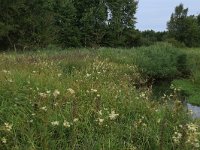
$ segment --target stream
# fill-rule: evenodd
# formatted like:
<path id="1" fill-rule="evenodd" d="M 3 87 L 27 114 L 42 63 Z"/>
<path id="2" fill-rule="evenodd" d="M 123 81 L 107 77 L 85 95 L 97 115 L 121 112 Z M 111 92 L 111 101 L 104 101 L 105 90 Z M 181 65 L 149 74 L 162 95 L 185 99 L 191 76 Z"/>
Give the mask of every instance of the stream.
<path id="1" fill-rule="evenodd" d="M 187 103 L 187 107 L 189 111 L 190 109 L 193 113 L 192 112 L 192 116 L 195 120 L 195 118 L 200 118 L 200 107 L 199 106 L 195 106 L 191 104 Z"/>
<path id="2" fill-rule="evenodd" d="M 163 96 L 164 93 L 169 94 L 170 92 L 170 88 L 171 82 L 167 81 L 161 81 L 154 83 L 153 88 L 153 94 L 155 98 L 159 98 L 159 97 Z M 198 119 L 196 118 L 200 119 L 200 106 L 196 106 L 186 102 L 185 105 L 187 109 L 192 111 L 193 112 L 192 114 L 192 118 L 194 119 Z"/>

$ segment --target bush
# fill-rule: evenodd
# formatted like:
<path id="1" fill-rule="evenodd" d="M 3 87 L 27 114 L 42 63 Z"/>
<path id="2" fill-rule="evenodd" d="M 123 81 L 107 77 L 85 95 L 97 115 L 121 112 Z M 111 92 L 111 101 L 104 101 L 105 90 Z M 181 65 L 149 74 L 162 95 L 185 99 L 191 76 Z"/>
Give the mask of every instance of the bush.
<path id="1" fill-rule="evenodd" d="M 184 53 L 180 50 L 172 46 L 171 44 L 167 43 L 155 43 L 157 44 L 147 47 L 142 47 L 138 49 L 137 48 L 135 52 L 136 58 L 135 56 L 134 62 L 145 76 L 156 79 L 160 78 L 163 79 L 172 79 L 178 76 L 182 76 L 185 72 L 188 72 L 187 62 L 187 58 L 185 53 Z"/>
<path id="2" fill-rule="evenodd" d="M 178 48 L 185 48 L 187 46 L 185 44 L 181 42 L 176 40 L 177 39 L 171 38 L 165 40 L 167 41 L 167 42 Z"/>

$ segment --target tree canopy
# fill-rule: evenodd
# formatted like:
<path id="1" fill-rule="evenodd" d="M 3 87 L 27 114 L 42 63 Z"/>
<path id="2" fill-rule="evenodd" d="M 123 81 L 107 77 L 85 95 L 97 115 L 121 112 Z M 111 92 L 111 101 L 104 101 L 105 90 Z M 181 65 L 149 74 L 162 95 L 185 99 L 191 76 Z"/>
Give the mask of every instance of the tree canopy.
<path id="1" fill-rule="evenodd" d="M 175 8 L 175 12 L 173 13 L 172 14 L 170 20 L 167 24 L 169 35 L 169 37 L 171 37 L 180 42 L 182 42 L 187 46 L 191 47 L 196 46 L 200 46 L 200 25 L 199 21 L 200 17 L 192 15 L 188 16 L 188 8 L 184 8 L 183 4 L 181 4 Z"/>
<path id="2" fill-rule="evenodd" d="M 1 48 L 28 49 L 36 46 L 40 47 L 44 47 L 50 44 L 56 44 L 65 47 L 88 47 L 105 46 L 126 46 L 128 47 L 136 45 L 134 39 L 137 37 L 131 34 L 135 34 L 135 25 L 136 21 L 135 15 L 137 7 L 137 0 L 62 0 L 35 0 L 31 1 L 27 0 L 0 0 L 0 36 Z"/>

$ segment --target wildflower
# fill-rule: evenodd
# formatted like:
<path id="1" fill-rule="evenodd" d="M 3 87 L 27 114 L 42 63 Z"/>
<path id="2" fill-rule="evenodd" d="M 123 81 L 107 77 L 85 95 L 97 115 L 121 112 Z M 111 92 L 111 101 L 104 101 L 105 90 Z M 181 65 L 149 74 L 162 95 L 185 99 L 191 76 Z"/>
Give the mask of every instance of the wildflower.
<path id="1" fill-rule="evenodd" d="M 146 127 L 148 125 L 146 123 L 142 123 L 142 126 Z"/>
<path id="2" fill-rule="evenodd" d="M 198 128 L 198 126 L 192 123 L 190 124 L 187 125 L 187 126 L 190 131 L 196 132 Z"/>
<path id="3" fill-rule="evenodd" d="M 8 123 L 4 123 L 6 130 L 10 132 L 12 128 L 13 125 Z"/>
<path id="4" fill-rule="evenodd" d="M 45 92 L 48 94 L 50 94 L 51 91 L 50 90 Z"/>
<path id="5" fill-rule="evenodd" d="M 97 97 L 100 97 L 100 94 L 97 94 Z"/>
<path id="6" fill-rule="evenodd" d="M 90 77 L 92 75 L 87 73 L 86 76 L 86 77 Z"/>
<path id="7" fill-rule="evenodd" d="M 114 110 L 110 112 L 112 113 L 110 115 L 109 113 L 109 117 L 111 120 L 115 120 L 119 115 L 120 114 L 116 114 Z"/>
<path id="8" fill-rule="evenodd" d="M 73 121 L 73 122 L 77 122 L 79 119 L 78 118 L 74 118 Z"/>
<path id="9" fill-rule="evenodd" d="M 39 96 L 43 98 L 46 98 L 47 96 L 47 94 L 45 93 L 39 93 Z"/>
<path id="10" fill-rule="evenodd" d="M 58 76 L 59 77 L 63 74 L 59 73 Z"/>
<path id="11" fill-rule="evenodd" d="M 104 121 L 104 119 L 98 118 L 99 125 L 101 125 Z"/>
<path id="12" fill-rule="evenodd" d="M 47 111 L 47 107 L 45 106 L 43 107 L 42 107 L 39 109 L 46 111 Z"/>
<path id="13" fill-rule="evenodd" d="M 194 145 L 197 149 L 198 148 L 200 147 L 199 143 L 195 143 Z"/>
<path id="14" fill-rule="evenodd" d="M 98 114 L 101 115 L 102 115 L 102 110 L 98 111 Z"/>
<path id="15" fill-rule="evenodd" d="M 10 71 L 6 70 L 1 71 L 8 74 L 10 74 Z"/>
<path id="16" fill-rule="evenodd" d="M 175 132 L 172 138 L 174 142 L 178 144 L 179 143 L 181 138 L 182 138 L 182 134 L 177 132 Z"/>
<path id="17" fill-rule="evenodd" d="M 75 94 L 75 92 L 72 88 L 68 88 L 67 90 L 70 94 L 74 95 L 72 94 Z"/>
<path id="18" fill-rule="evenodd" d="M 13 80 L 12 79 L 8 79 L 8 82 L 13 83 Z"/>
<path id="19" fill-rule="evenodd" d="M 141 93 L 140 97 L 145 98 L 145 93 Z"/>
<path id="20" fill-rule="evenodd" d="M 2 139 L 1 137 L 1 142 L 5 144 L 7 143 L 7 140 L 4 136 Z"/>
<path id="21" fill-rule="evenodd" d="M 54 121 L 50 123 L 54 126 L 58 126 L 59 125 L 59 121 Z"/>
<path id="22" fill-rule="evenodd" d="M 57 101 L 55 104 L 54 102 L 54 106 L 58 106 L 58 105 Z"/>
<path id="23" fill-rule="evenodd" d="M 60 92 L 56 89 L 53 93 L 53 96 L 56 98 L 59 94 L 60 96 Z"/>
<path id="24" fill-rule="evenodd" d="M 70 127 L 70 123 L 65 120 L 64 119 L 63 125 L 64 127 L 69 128 Z"/>
<path id="25" fill-rule="evenodd" d="M 92 92 L 96 93 L 98 91 L 95 89 L 91 89 L 91 93 Z"/>

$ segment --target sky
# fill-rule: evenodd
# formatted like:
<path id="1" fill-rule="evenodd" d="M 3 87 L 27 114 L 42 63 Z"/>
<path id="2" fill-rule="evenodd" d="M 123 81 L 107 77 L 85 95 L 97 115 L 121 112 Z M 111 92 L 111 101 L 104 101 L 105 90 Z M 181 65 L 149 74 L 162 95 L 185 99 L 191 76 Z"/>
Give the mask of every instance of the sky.
<path id="1" fill-rule="evenodd" d="M 181 3 L 184 5 L 184 8 L 188 8 L 189 10 L 188 14 L 191 15 L 191 14 L 195 15 L 200 14 L 200 0 L 139 0 L 138 8 L 137 11 L 136 15 L 137 21 L 136 28 L 143 31 L 145 30 L 149 30 L 162 31 L 166 30 L 166 25 L 167 21 L 169 21 L 171 15 L 174 11 L 175 7 Z"/>

